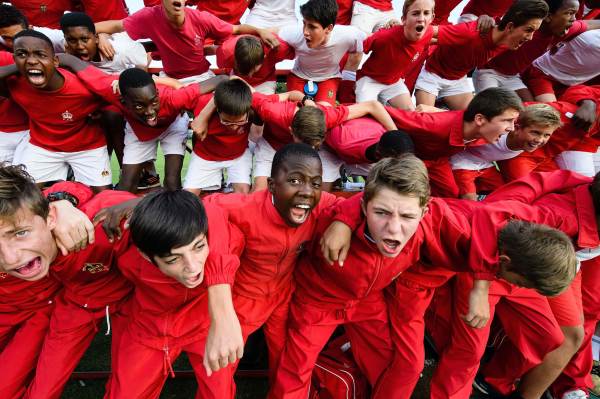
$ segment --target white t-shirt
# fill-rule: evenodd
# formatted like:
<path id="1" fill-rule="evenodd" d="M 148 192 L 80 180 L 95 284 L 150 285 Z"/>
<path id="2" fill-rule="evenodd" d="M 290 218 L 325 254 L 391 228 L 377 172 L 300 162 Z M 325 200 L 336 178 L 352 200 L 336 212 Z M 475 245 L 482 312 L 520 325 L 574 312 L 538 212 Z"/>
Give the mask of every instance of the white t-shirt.
<path id="1" fill-rule="evenodd" d="M 65 48 L 64 35 L 61 29 L 55 29 L 44 27 L 33 27 L 33 31 L 34 30 L 43 34 L 47 36 L 53 44 L 55 54 L 65 53 Z"/>
<path id="2" fill-rule="evenodd" d="M 600 74 L 600 30 L 593 30 L 582 33 L 573 39 L 565 43 L 553 54 L 547 52 L 534 61 L 533 65 L 562 84 L 569 86 L 583 83 L 591 79 Z"/>
<path id="3" fill-rule="evenodd" d="M 303 33 L 303 28 L 301 24 L 293 27 L 285 27 L 278 32 L 279 36 L 291 46 L 295 49 L 296 58 L 292 73 L 301 78 L 318 82 L 333 78 L 340 78 L 341 76 L 339 63 L 346 52 L 363 52 L 362 42 L 366 38 L 366 34 L 353 26 L 335 25 L 326 44 L 316 49 L 310 49 L 307 45 Z"/>
<path id="4" fill-rule="evenodd" d="M 493 166 L 492 161 L 497 161 L 504 160 L 516 157 L 524 151 L 522 150 L 516 151 L 509 149 L 506 143 L 508 134 L 506 134 L 501 136 L 498 142 L 483 145 L 465 149 L 465 150 L 452 156 L 450 160 L 453 170 L 463 169 L 464 170 L 482 170 Z"/>
<path id="5" fill-rule="evenodd" d="M 101 61 L 97 62 L 91 62 L 91 64 L 108 73 L 114 74 L 119 73 L 129 68 L 148 66 L 148 60 L 146 52 L 142 44 L 133 40 L 124 32 L 111 35 L 110 40 L 115 52 L 113 60 L 108 60 L 100 53 Z"/>
<path id="6" fill-rule="evenodd" d="M 290 25 L 294 26 L 298 24 L 298 20 L 295 11 L 295 0 L 256 0 L 256 1 L 253 7 L 250 11 L 245 22 L 246 23 L 257 27 L 264 28 L 290 26 Z"/>

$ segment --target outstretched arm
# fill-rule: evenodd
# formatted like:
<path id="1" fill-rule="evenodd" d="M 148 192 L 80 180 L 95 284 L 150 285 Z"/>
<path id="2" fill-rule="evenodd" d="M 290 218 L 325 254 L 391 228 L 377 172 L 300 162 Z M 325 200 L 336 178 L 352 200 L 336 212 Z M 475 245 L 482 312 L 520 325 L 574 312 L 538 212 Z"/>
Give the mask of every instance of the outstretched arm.
<path id="1" fill-rule="evenodd" d="M 90 64 L 80 59 L 73 55 L 64 53 L 65 54 L 58 54 L 57 56 L 59 60 L 59 66 L 67 68 L 76 73 L 82 71 L 91 65 Z"/>
<path id="2" fill-rule="evenodd" d="M 15 74 L 19 72 L 15 64 L 0 67 L 0 96 L 7 97 L 10 95 L 6 82 L 6 78 Z"/>
<path id="3" fill-rule="evenodd" d="M 375 119 L 388 130 L 396 130 L 396 126 L 394 122 L 387 111 L 382 104 L 377 101 L 367 101 L 348 106 L 349 113 L 348 114 L 348 119 L 354 119 L 365 116 L 370 115 Z"/>
<path id="4" fill-rule="evenodd" d="M 233 35 L 240 35 L 245 34 L 254 35 L 260 37 L 261 41 L 268 45 L 269 47 L 273 48 L 277 48 L 280 44 L 275 34 L 268 30 L 267 29 L 257 28 L 251 25 L 243 24 L 239 25 L 233 25 Z"/>

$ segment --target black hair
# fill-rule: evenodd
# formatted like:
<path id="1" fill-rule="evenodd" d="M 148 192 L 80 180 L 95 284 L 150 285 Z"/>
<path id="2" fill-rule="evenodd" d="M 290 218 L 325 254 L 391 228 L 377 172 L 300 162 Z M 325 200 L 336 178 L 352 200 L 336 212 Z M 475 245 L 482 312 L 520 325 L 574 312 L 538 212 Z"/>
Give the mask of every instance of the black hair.
<path id="1" fill-rule="evenodd" d="M 338 3 L 334 0 L 310 0 L 300 7 L 300 12 L 304 18 L 316 21 L 324 28 L 328 27 L 330 25 L 335 25 L 338 12 Z"/>
<path id="2" fill-rule="evenodd" d="M 130 68 L 125 70 L 120 74 L 119 79 L 119 89 L 122 95 L 126 95 L 127 91 L 132 88 L 140 88 L 145 87 L 150 85 L 155 87 L 155 84 L 153 80 L 151 75 L 147 72 L 139 68 Z"/>
<path id="3" fill-rule="evenodd" d="M 484 90 L 480 92 L 472 99 L 464 113 L 464 121 L 474 121 L 474 119 L 477 114 L 481 114 L 489 120 L 496 116 L 500 115 L 508 109 L 513 109 L 520 112 L 523 108 L 522 102 L 519 96 L 512 90 L 499 87 L 492 87 Z"/>
<path id="4" fill-rule="evenodd" d="M 234 116 L 238 116 L 246 114 L 250 111 L 252 103 L 252 92 L 246 83 L 239 79 L 231 79 L 220 83 L 216 86 L 214 94 L 214 100 L 217 111 L 225 113 Z"/>
<path id="5" fill-rule="evenodd" d="M 4 28 L 16 25 L 21 25 L 25 29 L 29 28 L 29 24 L 26 17 L 20 10 L 13 6 L 8 4 L 0 4 L 0 28 Z"/>
<path id="6" fill-rule="evenodd" d="M 33 37 L 39 39 L 40 39 L 46 42 L 52 52 L 53 55 L 54 53 L 54 46 L 51 40 L 44 34 L 40 32 L 33 30 L 29 29 L 25 29 L 16 34 L 13 39 L 13 43 L 16 43 L 17 40 L 22 37 Z"/>
<path id="7" fill-rule="evenodd" d="M 72 12 L 64 14 L 61 18 L 60 23 L 61 29 L 65 34 L 69 28 L 76 27 L 83 27 L 87 28 L 90 32 L 95 34 L 96 32 L 95 26 L 93 21 L 90 16 L 82 12 Z"/>
<path id="8" fill-rule="evenodd" d="M 205 209 L 200 198 L 188 191 L 181 190 L 169 191 L 163 190 L 147 194 L 134 209 L 129 225 L 132 241 L 138 248 L 154 262 L 154 256 L 166 256 L 175 248 L 181 247 L 189 244 L 201 234 L 207 235 L 208 229 L 208 221 Z"/>
<path id="9" fill-rule="evenodd" d="M 278 150 L 273 157 L 271 172 L 271 177 L 274 177 L 285 162 L 292 158 L 309 159 L 317 160 L 321 165 L 322 163 L 317 151 L 309 145 L 304 143 L 289 143 Z"/>
<path id="10" fill-rule="evenodd" d="M 509 22 L 512 22 L 515 27 L 522 26 L 532 19 L 544 19 L 548 14 L 548 4 L 543 0 L 516 0 L 506 12 L 498 25 L 498 30 L 504 30 Z"/>
<path id="11" fill-rule="evenodd" d="M 414 144 L 409 134 L 401 130 L 392 130 L 384 133 L 377 144 L 377 149 L 381 158 L 390 157 L 396 157 L 405 153 L 414 153 Z M 376 161 L 377 159 L 372 160 Z"/>
<path id="12" fill-rule="evenodd" d="M 547 3 L 549 10 L 549 14 L 553 14 L 557 12 L 560 8 L 562 8 L 565 2 L 565 0 L 543 0 Z M 580 4 L 581 3 L 585 0 L 580 0 Z"/>

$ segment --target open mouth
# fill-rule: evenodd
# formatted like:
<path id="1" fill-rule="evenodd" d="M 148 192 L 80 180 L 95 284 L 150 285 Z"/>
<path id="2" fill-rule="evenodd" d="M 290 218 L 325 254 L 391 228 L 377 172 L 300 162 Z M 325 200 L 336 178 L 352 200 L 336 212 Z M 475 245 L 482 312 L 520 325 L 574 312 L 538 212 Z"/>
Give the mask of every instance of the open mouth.
<path id="1" fill-rule="evenodd" d="M 78 58 L 79 58 L 84 61 L 89 61 L 90 59 L 89 54 L 87 53 L 78 53 Z"/>
<path id="2" fill-rule="evenodd" d="M 145 119 L 146 123 L 150 126 L 156 126 L 158 121 L 157 115 L 156 114 L 152 114 L 154 115 L 146 116 Z"/>
<path id="3" fill-rule="evenodd" d="M 26 74 L 28 79 L 30 83 L 36 86 L 40 86 L 44 84 L 45 82 L 45 78 L 44 74 L 42 70 L 34 69 L 29 69 L 31 70 L 27 70 Z"/>
<path id="4" fill-rule="evenodd" d="M 30 278 L 35 276 L 41 272 L 42 268 L 41 257 L 37 257 L 23 265 L 13 270 L 17 273 L 17 274 L 24 278 Z"/>
<path id="5" fill-rule="evenodd" d="M 203 272 L 201 272 L 196 275 L 191 277 L 185 278 L 186 285 L 192 287 L 197 285 L 202 282 L 203 274 Z"/>
<path id="6" fill-rule="evenodd" d="M 384 252 L 388 254 L 393 255 L 397 253 L 399 249 L 401 244 L 400 241 L 396 240 L 387 239 L 383 239 L 382 241 L 383 247 Z"/>
<path id="7" fill-rule="evenodd" d="M 419 33 L 423 32 L 424 28 L 424 25 L 417 25 L 416 28 L 417 33 Z"/>
<path id="8" fill-rule="evenodd" d="M 537 149 L 541 146 L 541 144 L 533 143 L 527 143 L 527 146 L 530 151 L 533 151 Z"/>
<path id="9" fill-rule="evenodd" d="M 180 11 L 183 6 L 181 2 L 180 1 L 176 1 L 172 3 L 173 8 L 177 11 Z"/>
<path id="10" fill-rule="evenodd" d="M 300 204 L 296 205 L 290 209 L 290 215 L 293 222 L 297 224 L 301 224 L 305 222 L 309 215 L 311 211 L 311 206 L 307 204 Z"/>

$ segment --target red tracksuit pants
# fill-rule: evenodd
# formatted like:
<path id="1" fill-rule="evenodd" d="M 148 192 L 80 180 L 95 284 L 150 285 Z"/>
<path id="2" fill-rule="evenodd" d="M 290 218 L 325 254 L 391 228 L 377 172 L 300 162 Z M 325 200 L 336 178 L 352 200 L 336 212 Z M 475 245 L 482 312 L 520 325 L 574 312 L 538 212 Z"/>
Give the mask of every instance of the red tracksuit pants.
<path id="1" fill-rule="evenodd" d="M 181 346 L 171 345 L 163 350 L 144 345 L 133 336 L 129 328 L 125 328 L 118 347 L 119 354 L 105 399 L 123 398 L 121 399 L 140 398 L 149 399 L 158 398 L 165 382 L 172 369 L 172 365 L 182 352 L 185 351 L 193 368 L 199 386 L 195 398 L 200 399 L 233 399 L 235 395 L 235 384 L 233 384 L 233 366 L 222 369 L 208 377 L 203 364 L 206 341 L 206 332 L 199 332 L 199 340 Z"/>
<path id="2" fill-rule="evenodd" d="M 127 320 L 127 298 L 106 308 L 94 309 L 84 308 L 67 300 L 61 295 L 56 298 L 56 306 L 52 315 L 49 328 L 39 357 L 35 376 L 24 398 L 34 399 L 38 398 L 51 399 L 60 397 L 66 383 L 98 331 L 98 325 L 106 316 L 107 311 L 110 316 L 112 342 L 111 359 L 117 359 L 116 346 Z"/>
<path id="3" fill-rule="evenodd" d="M 527 363 L 517 362 L 509 366 L 514 374 L 521 376 L 544 359 L 545 355 L 560 346 L 564 338 L 561 330 L 556 321 L 546 298 L 529 289 L 519 288 L 502 281 L 493 281 L 489 291 L 490 318 L 498 316 L 511 343 L 517 347 L 529 361 Z M 432 379 L 431 386 L 431 398 L 442 398 L 468 399 L 472 390 L 472 383 L 477 371 L 489 337 L 491 322 L 481 329 L 471 328 L 460 317 L 468 313 L 469 305 L 469 294 L 473 284 L 472 274 L 459 273 L 455 281 L 454 302 L 454 311 L 451 327 L 450 339 Z M 500 393 L 507 394 L 511 389 Z"/>
<path id="4" fill-rule="evenodd" d="M 338 325 L 344 325 L 348 337 L 351 343 L 353 356 L 359 367 L 373 387 L 377 382 L 385 369 L 389 366 L 393 355 L 390 336 L 387 307 L 382 293 L 377 292 L 348 306 L 335 309 L 322 309 L 316 306 L 300 302 L 296 296 L 292 301 L 290 307 L 288 337 L 281 357 L 274 384 L 269 394 L 269 398 L 304 399 L 308 397 L 309 386 L 313 369 L 319 354 Z"/>
<path id="5" fill-rule="evenodd" d="M 591 341 L 597 321 L 600 320 L 600 299 L 597 294 L 600 289 L 600 256 L 591 260 L 582 262 L 581 270 L 568 291 L 555 298 L 548 298 L 559 325 L 564 326 L 570 326 L 581 325 L 580 313 L 583 304 L 583 326 L 585 333 L 582 344 L 551 388 L 554 397 L 560 398 L 566 392 L 578 389 L 586 390 L 592 386 L 590 374 L 593 364 Z M 522 355 L 520 349 L 510 345 L 505 345 L 491 363 L 484 368 L 484 375 L 487 382 L 502 391 L 511 386 L 513 381 L 521 376 L 514 373 L 513 369 L 517 363 L 517 368 L 522 367 L 518 364 L 526 364 L 531 361 Z M 567 297 L 561 301 L 561 297 Z M 553 301 L 558 303 L 553 305 Z"/>
<path id="6" fill-rule="evenodd" d="M 263 327 L 264 334 L 268 349 L 268 356 L 270 375 L 272 381 L 274 378 L 274 374 L 278 367 L 279 359 L 284 347 L 287 334 L 287 321 L 293 288 L 290 284 L 289 290 L 262 298 L 252 298 L 234 294 L 233 301 L 236 312 L 241 325 L 243 338 L 245 343 L 249 335 Z"/>
<path id="7" fill-rule="evenodd" d="M 55 304 L 48 304 L 48 306 L 33 310 L 25 310 L 13 313 L 0 313 L 0 374 L 2 378 L 0 385 L 0 398 L 7 399 L 13 399 L 22 398 L 25 391 L 31 380 L 50 322 L 50 318 Z"/>

